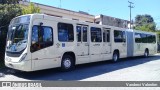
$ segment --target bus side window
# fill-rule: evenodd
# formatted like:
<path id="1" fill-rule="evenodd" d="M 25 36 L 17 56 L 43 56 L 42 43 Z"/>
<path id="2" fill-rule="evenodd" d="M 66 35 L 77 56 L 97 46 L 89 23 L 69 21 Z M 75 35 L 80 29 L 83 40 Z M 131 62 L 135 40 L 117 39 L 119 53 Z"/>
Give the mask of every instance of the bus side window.
<path id="1" fill-rule="evenodd" d="M 102 42 L 102 37 L 101 28 L 93 27 L 91 27 L 91 42 Z"/>
<path id="2" fill-rule="evenodd" d="M 148 41 L 147 34 L 145 34 L 141 33 L 141 39 L 142 43 L 148 43 Z"/>
<path id="3" fill-rule="evenodd" d="M 126 36 L 124 31 L 122 31 L 114 30 L 114 40 L 117 44 L 118 43 L 126 42 Z"/>
<path id="4" fill-rule="evenodd" d="M 104 30 L 103 35 L 103 42 L 110 42 L 110 30 Z"/>
<path id="5" fill-rule="evenodd" d="M 64 23 L 58 23 L 58 40 L 61 42 L 73 42 L 74 40 L 74 36 L 73 25 L 72 24 Z"/>
<path id="6" fill-rule="evenodd" d="M 156 36 L 154 35 L 147 34 L 149 35 L 147 35 L 148 43 L 156 43 Z"/>
<path id="7" fill-rule="evenodd" d="M 83 42 L 87 42 L 87 27 L 83 27 Z"/>
<path id="8" fill-rule="evenodd" d="M 135 33 L 135 37 L 134 35 L 135 39 L 135 43 L 141 43 L 142 42 L 141 38 L 141 34 L 139 33 Z"/>
<path id="9" fill-rule="evenodd" d="M 36 26 L 34 26 L 32 30 L 32 40 L 31 44 L 33 45 L 37 43 L 38 43 L 39 40 L 37 39 L 39 39 L 38 34 L 38 27 Z"/>
<path id="10" fill-rule="evenodd" d="M 77 42 L 81 42 L 81 34 L 82 36 L 81 31 L 81 26 L 78 26 L 76 27 L 77 31 Z"/>
<path id="11" fill-rule="evenodd" d="M 34 52 L 39 50 L 53 45 L 53 31 L 51 27 L 43 26 L 33 26 L 32 31 L 32 36 L 31 41 L 32 39 L 31 44 L 31 52 Z"/>
<path id="12" fill-rule="evenodd" d="M 110 30 L 107 30 L 107 42 L 110 42 Z"/>

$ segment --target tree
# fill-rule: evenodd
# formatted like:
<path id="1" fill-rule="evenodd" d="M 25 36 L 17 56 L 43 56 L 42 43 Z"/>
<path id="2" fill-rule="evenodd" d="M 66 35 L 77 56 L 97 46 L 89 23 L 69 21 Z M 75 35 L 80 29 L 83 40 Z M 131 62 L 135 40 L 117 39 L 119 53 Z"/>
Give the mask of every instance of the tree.
<path id="1" fill-rule="evenodd" d="M 22 10 L 19 5 L 13 5 L 9 4 L 11 5 L 3 4 L 5 5 L 0 4 L 0 30 L 1 30 L 5 31 L 3 30 L 7 31 L 8 30 L 8 26 L 11 20 L 12 19 L 17 16 L 21 15 L 21 12 Z"/>
<path id="2" fill-rule="evenodd" d="M 23 0 L 21 0 L 0 0 L 0 4 L 15 4 L 20 3 L 18 2 Z"/>
<path id="3" fill-rule="evenodd" d="M 148 14 L 144 15 L 137 15 L 135 18 L 135 25 L 134 29 L 146 31 L 153 31 L 153 33 L 156 29 L 156 25 L 152 16 L 150 15 L 146 15 Z"/>
<path id="4" fill-rule="evenodd" d="M 26 7 L 22 7 L 23 9 L 22 10 L 22 14 L 27 14 L 40 13 L 40 8 L 39 7 L 35 7 L 33 3 L 30 3 L 30 5 Z"/>
<path id="5" fill-rule="evenodd" d="M 40 11 L 41 10 L 37 7 L 34 7 L 34 4 L 30 4 L 27 8 L 26 6 L 25 8 L 19 5 L 18 2 L 22 0 L 0 0 L 0 57 L 1 55 L 0 59 L 0 63 L 4 62 L 5 47 L 7 34 L 8 30 L 8 25 L 9 27 L 10 22 L 13 18 L 23 14 L 39 13 Z"/>
<path id="6" fill-rule="evenodd" d="M 9 24 L 11 20 L 12 19 L 17 16 L 21 15 L 22 10 L 20 6 L 16 4 L 0 4 L 0 33 L 1 31 L 0 40 L 0 63 L 1 63 L 5 62 L 3 61 L 5 52 L 6 40 L 8 29 Z"/>
<path id="7" fill-rule="evenodd" d="M 19 5 L 13 5 L 9 4 L 11 5 L 6 4 L 2 5 L 1 3 L 0 6 L 0 29 L 3 34 L 6 34 L 4 35 L 5 37 L 8 30 L 8 27 L 11 20 L 12 19 L 17 16 L 21 15 L 21 9 Z"/>

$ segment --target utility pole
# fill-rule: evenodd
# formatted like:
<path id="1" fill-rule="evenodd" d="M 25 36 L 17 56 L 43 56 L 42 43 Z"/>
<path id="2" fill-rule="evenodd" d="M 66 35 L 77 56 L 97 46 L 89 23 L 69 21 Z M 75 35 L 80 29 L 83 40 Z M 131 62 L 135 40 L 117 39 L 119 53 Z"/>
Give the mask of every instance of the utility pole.
<path id="1" fill-rule="evenodd" d="M 132 19 L 131 21 L 132 17 L 132 8 L 133 8 L 135 7 L 131 5 L 133 4 L 135 3 L 129 1 L 128 2 L 130 5 L 128 6 L 130 9 L 130 28 L 131 30 Z"/>

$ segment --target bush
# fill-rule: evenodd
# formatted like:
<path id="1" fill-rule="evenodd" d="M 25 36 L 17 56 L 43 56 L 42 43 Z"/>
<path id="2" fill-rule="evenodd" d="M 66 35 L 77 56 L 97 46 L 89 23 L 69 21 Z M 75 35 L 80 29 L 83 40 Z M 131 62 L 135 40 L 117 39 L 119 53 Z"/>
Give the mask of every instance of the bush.
<path id="1" fill-rule="evenodd" d="M 4 58 L 5 52 L 6 38 L 6 33 L 4 33 L 0 35 L 0 67 L 4 66 Z"/>

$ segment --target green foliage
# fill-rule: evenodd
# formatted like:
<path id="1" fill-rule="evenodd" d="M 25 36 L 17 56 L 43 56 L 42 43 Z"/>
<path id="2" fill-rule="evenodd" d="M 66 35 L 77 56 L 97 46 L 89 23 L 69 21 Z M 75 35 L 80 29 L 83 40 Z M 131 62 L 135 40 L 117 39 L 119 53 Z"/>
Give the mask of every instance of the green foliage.
<path id="1" fill-rule="evenodd" d="M 34 7 L 34 5 L 32 2 L 29 6 L 24 8 L 18 4 L 0 4 L 0 30 L 2 34 L 1 37 L 2 35 L 6 37 L 6 32 L 7 34 L 9 24 L 10 22 L 13 18 L 23 14 L 27 14 L 36 13 L 40 12 L 40 9 L 38 7 Z M 6 3 L 8 1 L 12 1 L 9 3 L 19 1 L 21 0 L 6 0 Z"/>
<path id="2" fill-rule="evenodd" d="M 23 14 L 39 13 L 40 11 L 41 10 L 37 7 L 34 7 L 34 4 L 31 3 L 28 7 L 23 7 L 18 4 L 17 3 L 21 0 L 0 0 L 0 4 L 1 2 L 0 7 L 0 67 L 4 65 L 5 64 L 1 64 L 3 63 L 5 48 L 7 34 L 8 30 L 8 26 L 9 26 L 11 20 L 16 17 Z"/>
<path id="3" fill-rule="evenodd" d="M 7 30 L 8 32 L 8 27 L 11 20 L 12 19 L 17 16 L 21 15 L 21 9 L 19 5 L 7 4 L 2 4 L 4 5 L 0 4 L 0 29 L 4 37 L 5 35 L 6 37 Z"/>
<path id="4" fill-rule="evenodd" d="M 33 3 L 30 3 L 30 5 L 26 7 L 22 7 L 23 9 L 22 10 L 22 14 L 27 14 L 40 13 L 40 8 L 39 7 L 35 7 Z"/>
<path id="5" fill-rule="evenodd" d="M 18 4 L 19 1 L 23 1 L 21 0 L 0 0 L 0 3 L 3 4 Z"/>
<path id="6" fill-rule="evenodd" d="M 156 31 L 158 40 L 157 40 L 159 44 L 160 42 L 160 31 L 158 30 Z"/>
<path id="7" fill-rule="evenodd" d="M 12 19 L 17 16 L 21 15 L 21 9 L 19 5 L 7 4 L 2 4 L 4 5 L 0 4 L 0 29 L 4 37 L 5 35 L 6 37 L 7 30 L 8 32 L 8 27 L 11 20 Z"/>
<path id="8" fill-rule="evenodd" d="M 0 33 L 1 31 L 0 40 L 0 63 L 2 63 L 4 58 L 4 54 L 6 41 L 7 33 L 9 24 L 11 20 L 12 19 L 17 16 L 21 15 L 22 10 L 20 6 L 16 4 L 0 4 Z M 2 66 L 1 64 L 0 66 Z"/>
<path id="9" fill-rule="evenodd" d="M 136 26 L 135 28 L 136 30 L 149 31 L 155 32 L 155 24 L 151 23 L 152 24 L 145 24 L 140 26 Z"/>
<path id="10" fill-rule="evenodd" d="M 3 26 L 7 26 L 7 28 L 11 20 L 12 19 L 17 16 L 21 15 L 21 10 L 22 10 L 19 5 L 7 4 L 3 4 L 5 5 L 0 4 L 0 26 L 2 27 Z"/>
<path id="11" fill-rule="evenodd" d="M 156 25 L 152 16 L 150 15 L 146 15 L 148 14 L 144 15 L 137 15 L 135 18 L 135 25 L 134 29 L 146 31 L 150 31 L 155 32 L 156 28 Z"/>

